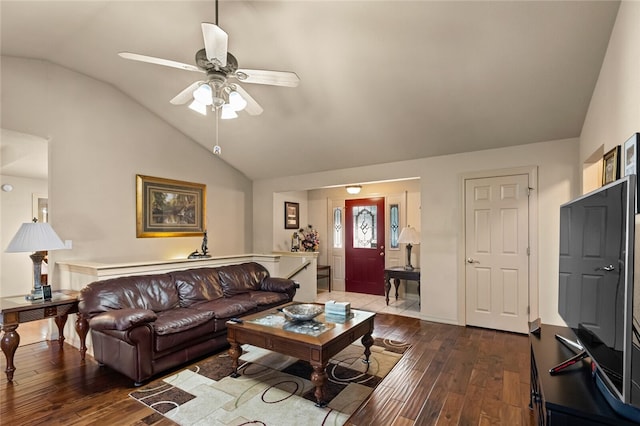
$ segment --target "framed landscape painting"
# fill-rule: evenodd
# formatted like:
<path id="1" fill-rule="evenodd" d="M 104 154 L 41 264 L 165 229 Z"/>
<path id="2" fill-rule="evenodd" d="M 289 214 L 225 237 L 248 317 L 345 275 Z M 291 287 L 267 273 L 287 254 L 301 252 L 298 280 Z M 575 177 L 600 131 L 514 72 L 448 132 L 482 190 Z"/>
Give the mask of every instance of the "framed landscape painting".
<path id="1" fill-rule="evenodd" d="M 136 236 L 140 238 L 151 237 L 169 237 L 200 236 L 204 234 L 205 226 L 206 185 L 181 181 L 141 175 L 136 175 Z"/>

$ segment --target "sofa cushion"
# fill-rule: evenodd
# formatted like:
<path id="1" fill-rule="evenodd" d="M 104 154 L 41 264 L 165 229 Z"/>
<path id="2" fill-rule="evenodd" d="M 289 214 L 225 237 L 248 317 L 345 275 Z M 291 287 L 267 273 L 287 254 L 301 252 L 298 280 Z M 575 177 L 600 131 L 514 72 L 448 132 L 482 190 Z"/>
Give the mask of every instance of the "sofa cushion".
<path id="1" fill-rule="evenodd" d="M 265 291 L 250 291 L 250 292 L 234 296 L 234 299 L 238 298 L 245 300 L 249 300 L 256 303 L 258 307 L 274 305 L 281 304 L 291 301 L 287 293 L 281 293 Z"/>
<path id="2" fill-rule="evenodd" d="M 269 274 L 265 267 L 255 262 L 249 262 L 244 264 L 223 266 L 218 268 L 218 274 L 225 298 L 240 294 L 255 290 L 259 290 L 263 279 L 267 278 Z"/>
<path id="3" fill-rule="evenodd" d="M 89 322 L 90 328 L 97 330 L 126 330 L 139 325 L 154 322 L 157 318 L 157 314 L 151 310 L 137 309 L 120 309 L 118 310 L 110 310 L 94 316 Z"/>
<path id="4" fill-rule="evenodd" d="M 99 313 L 114 309 L 147 309 L 156 312 L 172 309 L 179 306 L 179 300 L 177 291 L 172 279 L 169 274 L 153 274 L 155 275 L 129 276 L 94 282 L 81 289 L 79 308 L 82 313 L 92 317 Z"/>
<path id="5" fill-rule="evenodd" d="M 209 311 L 186 308 L 177 308 L 171 310 L 160 312 L 154 324 L 154 330 L 157 335 L 163 335 L 177 333 L 190 329 L 206 322 L 213 318 L 213 312 Z"/>
<path id="6" fill-rule="evenodd" d="M 151 356 L 156 359 L 160 357 L 175 356 L 170 353 L 176 353 L 181 354 L 179 348 L 188 348 L 204 340 L 212 338 L 215 331 L 215 318 L 189 329 L 174 333 L 160 335 L 156 334 L 154 337 L 154 350 Z M 184 352 L 182 355 L 175 355 L 179 358 L 185 356 Z M 185 357 L 181 362 L 185 362 L 189 359 Z"/>
<path id="7" fill-rule="evenodd" d="M 192 306 L 192 309 L 201 310 L 211 312 L 216 319 L 223 319 L 237 317 L 248 314 L 257 308 L 257 303 L 249 298 L 241 298 L 236 296 L 232 298 L 223 298 L 196 304 Z"/>
<path id="8" fill-rule="evenodd" d="M 199 268 L 187 270 L 170 272 L 170 274 L 173 278 L 178 291 L 181 307 L 189 307 L 195 303 L 207 300 L 212 300 L 223 297 L 223 292 L 219 280 L 218 273 L 216 268 Z"/>

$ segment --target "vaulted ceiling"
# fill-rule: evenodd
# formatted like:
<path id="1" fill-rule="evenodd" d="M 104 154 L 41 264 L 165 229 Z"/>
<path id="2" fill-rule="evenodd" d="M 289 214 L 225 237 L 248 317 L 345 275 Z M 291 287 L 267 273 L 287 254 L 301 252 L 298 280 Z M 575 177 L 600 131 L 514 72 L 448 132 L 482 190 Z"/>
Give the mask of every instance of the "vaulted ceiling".
<path id="1" fill-rule="evenodd" d="M 301 81 L 298 88 L 246 84 L 242 85 L 265 110 L 261 115 L 220 121 L 219 136 L 223 159 L 253 180 L 560 139 L 579 136 L 620 3 L 613 1 L 436 1 L 220 0 L 218 24 L 229 34 L 229 51 L 235 55 L 242 68 L 296 71 Z M 1 55 L 43 59 L 111 84 L 208 149 L 215 145 L 213 116 L 204 117 L 183 106 L 170 105 L 169 100 L 203 75 L 193 72 L 124 60 L 116 53 L 127 51 L 193 64 L 195 52 L 203 47 L 200 22 L 216 22 L 214 1 L 0 1 Z"/>

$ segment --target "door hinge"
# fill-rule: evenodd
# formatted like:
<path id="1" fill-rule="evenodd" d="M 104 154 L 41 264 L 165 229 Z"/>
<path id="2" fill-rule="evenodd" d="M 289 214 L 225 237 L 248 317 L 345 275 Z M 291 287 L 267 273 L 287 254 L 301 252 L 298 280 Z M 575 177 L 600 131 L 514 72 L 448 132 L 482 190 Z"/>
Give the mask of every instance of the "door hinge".
<path id="1" fill-rule="evenodd" d="M 530 313 L 530 306 L 527 306 L 527 315 L 531 314 Z"/>
<path id="2" fill-rule="evenodd" d="M 531 195 L 531 191 L 535 189 L 536 188 L 531 187 L 527 187 L 527 196 L 530 196 Z"/>
<path id="3" fill-rule="evenodd" d="M 530 247 L 527 247 L 526 252 L 528 257 L 529 255 L 530 257 Z"/>

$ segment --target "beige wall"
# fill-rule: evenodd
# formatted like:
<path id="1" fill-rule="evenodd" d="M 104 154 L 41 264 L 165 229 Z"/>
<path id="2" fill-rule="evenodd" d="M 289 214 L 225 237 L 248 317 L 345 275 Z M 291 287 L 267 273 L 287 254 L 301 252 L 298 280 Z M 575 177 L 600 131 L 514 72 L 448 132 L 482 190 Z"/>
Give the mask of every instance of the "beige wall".
<path id="1" fill-rule="evenodd" d="M 617 19 L 610 38 L 609 44 L 583 127 L 580 139 L 580 166 L 595 152 L 605 153 L 617 145 L 622 145 L 635 131 L 640 133 L 640 1 L 623 1 L 619 9 Z"/>
<path id="2" fill-rule="evenodd" d="M 207 221 L 209 250 L 216 256 L 251 252 L 252 201 L 251 182 L 243 175 L 113 87 L 69 70 L 46 62 L 2 56 L 1 68 L 2 98 L 2 127 L 8 129 L 49 139 L 49 191 L 50 223 L 63 240 L 73 240 L 73 249 L 52 252 L 52 260 L 138 261 L 184 257 L 201 246 L 201 237 L 159 238 L 135 238 L 135 175 L 140 174 L 207 184 Z M 11 266 L 3 262 L 3 269 Z"/>
<path id="3" fill-rule="evenodd" d="M 0 297 L 26 294 L 30 290 L 33 280 L 33 264 L 28 253 L 5 253 L 5 249 L 22 224 L 29 221 L 33 216 L 32 206 L 33 194 L 44 195 L 46 198 L 47 190 L 47 180 L 1 175 L 0 184 L 11 184 L 14 189 L 10 192 L 0 191 L 0 275 Z"/>
<path id="4" fill-rule="evenodd" d="M 300 227 L 306 227 L 308 224 L 308 204 L 307 202 L 308 196 L 306 191 L 295 191 L 291 192 L 276 193 L 273 197 L 273 216 L 274 220 L 272 224 L 273 236 L 273 250 L 277 252 L 290 251 L 292 234 L 298 229 L 284 229 L 284 203 L 287 202 L 299 203 L 300 210 L 299 213 L 299 223 Z"/>
<path id="5" fill-rule="evenodd" d="M 561 321 L 557 313 L 558 236 L 559 206 L 579 194 L 579 182 L 576 161 L 579 147 L 577 138 L 514 147 L 415 160 L 268 180 L 254 181 L 254 206 L 268 205 L 272 202 L 274 193 L 310 189 L 355 182 L 379 181 L 393 179 L 420 178 L 420 225 L 422 241 L 420 248 L 420 262 L 422 274 L 422 294 L 421 313 L 424 318 L 451 323 L 464 323 L 464 313 L 458 311 L 459 302 L 464 299 L 464 277 L 459 276 L 458 265 L 463 260 L 458 249 L 464 245 L 461 212 L 461 176 L 466 173 L 517 167 L 538 166 L 538 213 L 539 231 L 537 236 L 539 265 L 535 265 L 539 278 L 540 314 L 544 322 L 555 323 Z M 255 206 L 254 211 L 254 249 L 258 252 L 269 252 L 273 246 L 273 228 L 274 218 Z"/>

